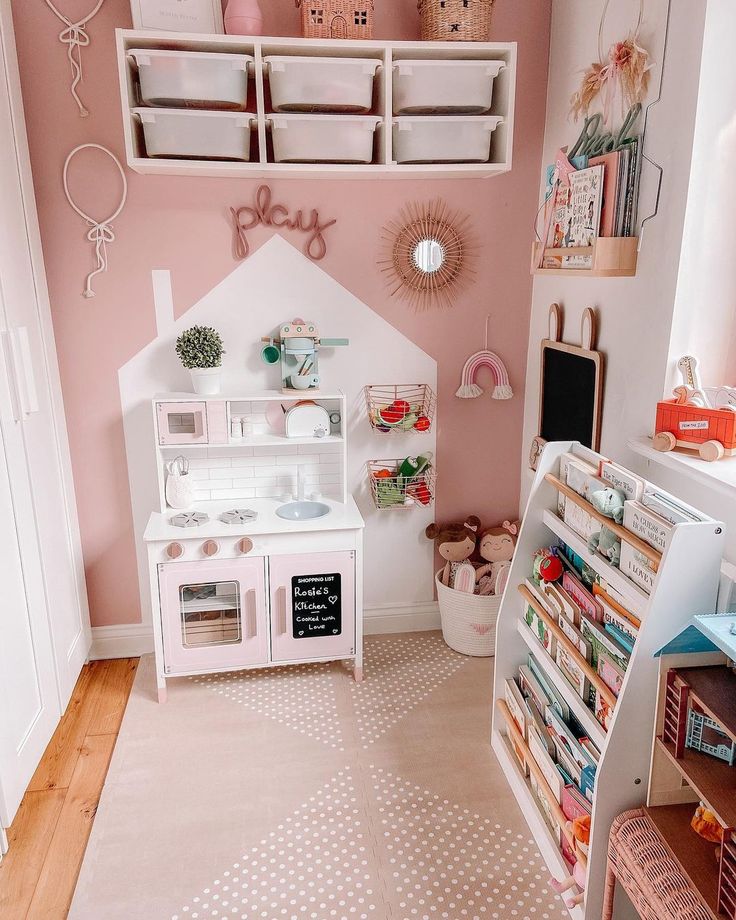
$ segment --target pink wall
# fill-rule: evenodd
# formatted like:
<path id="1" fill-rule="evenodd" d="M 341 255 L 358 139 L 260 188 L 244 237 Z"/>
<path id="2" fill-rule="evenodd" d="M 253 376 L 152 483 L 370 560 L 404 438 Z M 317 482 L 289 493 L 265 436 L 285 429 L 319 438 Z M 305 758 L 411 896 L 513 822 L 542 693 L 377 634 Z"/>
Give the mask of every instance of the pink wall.
<path id="1" fill-rule="evenodd" d="M 329 254 L 321 265 L 342 284 L 438 360 L 441 414 L 438 451 L 441 476 L 437 513 L 443 519 L 477 512 L 487 522 L 515 515 L 518 505 L 523 398 L 530 303 L 529 249 L 536 206 L 545 110 L 550 10 L 549 0 L 520 5 L 513 0 L 497 0 L 493 38 L 520 43 L 514 168 L 511 174 L 489 180 L 427 181 L 273 181 L 277 197 L 295 205 L 319 206 L 323 214 L 339 218 L 329 237 Z M 131 26 L 128 0 L 107 0 L 90 27 L 91 46 L 84 51 L 85 80 L 80 91 L 92 114 L 81 120 L 68 92 L 69 73 L 64 50 L 57 40 L 60 25 L 44 4 L 13 0 L 26 115 L 72 454 L 93 626 L 139 622 L 137 582 L 117 370 L 156 335 L 150 272 L 157 267 L 171 269 L 178 317 L 234 267 L 227 214 L 229 205 L 251 201 L 256 183 L 244 180 L 144 177 L 129 172 L 129 206 L 115 223 L 116 241 L 110 249 L 110 272 L 96 279 L 97 298 L 84 300 L 80 292 L 92 259 L 83 226 L 62 195 L 61 172 L 66 154 L 77 144 L 93 141 L 106 145 L 124 157 L 114 45 L 114 28 Z M 404 201 L 442 196 L 471 215 L 481 244 L 477 281 L 450 312 L 414 313 L 388 297 L 375 264 L 381 228 Z M 517 398 L 508 402 L 454 399 L 461 368 L 468 354 L 482 346 L 485 313 L 492 314 L 491 346 L 506 361 Z M 101 158 L 79 159 L 74 187 L 80 205 L 95 214 L 107 215 L 117 195 L 114 166 Z M 415 0 L 379 0 L 377 38 L 418 38 Z M 291 0 L 261 0 L 270 34 L 298 34 L 298 17 Z M 88 12 L 88 0 L 67 0 L 62 6 L 69 17 Z M 262 243 L 268 235 L 263 231 L 253 242 Z"/>

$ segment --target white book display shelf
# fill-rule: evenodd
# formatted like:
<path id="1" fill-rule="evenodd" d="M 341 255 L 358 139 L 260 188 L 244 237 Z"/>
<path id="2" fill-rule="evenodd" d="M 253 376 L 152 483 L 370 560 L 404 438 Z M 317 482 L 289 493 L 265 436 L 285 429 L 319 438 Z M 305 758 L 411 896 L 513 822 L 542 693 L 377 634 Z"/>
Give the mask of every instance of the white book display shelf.
<path id="1" fill-rule="evenodd" d="M 585 904 L 571 909 L 573 920 L 601 920 L 609 832 L 613 819 L 622 812 L 646 803 L 658 681 L 658 661 L 652 656 L 695 614 L 715 613 L 724 537 L 724 525 L 701 514 L 702 521 L 673 525 L 667 539 L 651 594 L 647 593 L 598 554 L 588 550 L 586 542 L 557 516 L 560 455 L 581 450 L 577 444 L 558 442 L 547 445 L 540 459 L 498 619 L 495 666 L 492 746 L 551 874 L 560 879 L 571 874 L 512 747 L 522 741 L 505 704 L 505 681 L 518 678 L 518 670 L 532 651 L 548 682 L 563 696 L 571 711 L 601 753 L 596 773 Z M 576 692 L 523 619 L 528 603 L 518 589 L 531 576 L 535 551 L 562 541 L 593 568 L 611 595 L 642 621 L 610 725 L 606 731 Z M 626 912 L 625 898 L 618 898 L 616 920 L 637 916 Z M 552 801 L 549 809 L 562 825 L 565 817 Z M 542 788 L 543 776 L 530 765 L 531 775 Z"/>

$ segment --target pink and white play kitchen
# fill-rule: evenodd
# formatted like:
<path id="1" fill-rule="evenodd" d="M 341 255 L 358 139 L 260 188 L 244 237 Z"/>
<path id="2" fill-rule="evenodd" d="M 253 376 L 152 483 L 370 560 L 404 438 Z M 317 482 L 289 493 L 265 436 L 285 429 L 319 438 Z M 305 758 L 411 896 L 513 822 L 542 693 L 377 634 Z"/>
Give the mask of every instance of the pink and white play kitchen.
<path id="1" fill-rule="evenodd" d="M 266 339 L 261 355 L 266 365 L 281 362 L 283 390 L 224 395 L 218 393 L 165 395 L 152 400 L 160 509 L 151 515 L 144 536 L 149 566 L 159 701 L 166 700 L 166 678 L 230 670 L 344 659 L 353 661 L 355 680 L 362 680 L 362 547 L 364 522 L 346 485 L 346 398 L 342 392 L 318 390 L 317 348 L 320 341 L 314 324 L 297 319 L 280 327 L 280 337 Z M 223 345 L 213 329 L 195 327 L 180 335 L 176 350 L 189 369 L 218 370 Z M 330 346 L 349 344 L 345 339 L 328 341 Z"/>

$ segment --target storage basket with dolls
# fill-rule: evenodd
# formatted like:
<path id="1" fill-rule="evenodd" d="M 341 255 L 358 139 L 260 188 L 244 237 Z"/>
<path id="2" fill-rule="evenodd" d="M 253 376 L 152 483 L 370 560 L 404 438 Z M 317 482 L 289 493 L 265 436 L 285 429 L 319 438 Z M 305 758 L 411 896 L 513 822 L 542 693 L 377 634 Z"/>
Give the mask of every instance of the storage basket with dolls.
<path id="1" fill-rule="evenodd" d="M 444 640 L 453 649 L 464 654 L 481 657 L 494 656 L 496 624 L 502 596 L 505 587 L 519 532 L 520 522 L 508 522 L 481 530 L 480 518 L 470 515 L 464 522 L 429 525 L 426 530 L 427 538 L 434 540 L 438 553 L 445 561 L 445 567 L 438 571 L 435 578 Z"/>

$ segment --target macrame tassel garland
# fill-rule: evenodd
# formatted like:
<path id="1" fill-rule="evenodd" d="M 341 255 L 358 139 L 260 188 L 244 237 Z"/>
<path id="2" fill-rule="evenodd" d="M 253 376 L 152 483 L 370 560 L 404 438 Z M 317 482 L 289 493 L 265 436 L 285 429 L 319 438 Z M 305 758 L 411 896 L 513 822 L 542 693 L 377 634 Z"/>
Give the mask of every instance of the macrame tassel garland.
<path id="1" fill-rule="evenodd" d="M 63 173 L 63 182 L 65 194 L 70 205 L 77 214 L 82 217 L 90 228 L 87 234 L 87 238 L 95 247 L 96 268 L 87 277 L 83 295 L 86 299 L 96 296 L 92 286 L 93 278 L 108 269 L 107 245 L 115 241 L 115 237 L 112 226 L 112 221 L 116 219 L 122 211 L 127 199 L 127 181 L 123 167 L 119 160 L 110 150 L 99 144 L 90 143 L 81 145 L 72 150 L 65 161 Z M 73 157 L 82 149 L 96 149 L 101 151 L 111 158 L 116 165 L 122 180 L 122 197 L 119 205 L 112 215 L 102 221 L 98 221 L 81 210 L 72 199 L 69 189 L 68 180 L 69 165 Z"/>
<path id="2" fill-rule="evenodd" d="M 78 94 L 77 88 L 83 80 L 82 60 L 81 55 L 82 48 L 89 46 L 90 38 L 86 31 L 86 26 L 99 11 L 105 0 L 99 0 L 91 11 L 85 17 L 73 23 L 66 15 L 59 11 L 51 0 L 45 0 L 47 6 L 65 26 L 59 34 L 59 41 L 67 47 L 67 55 L 70 66 L 72 78 L 70 92 L 78 107 L 80 116 L 85 118 L 90 114 Z"/>

